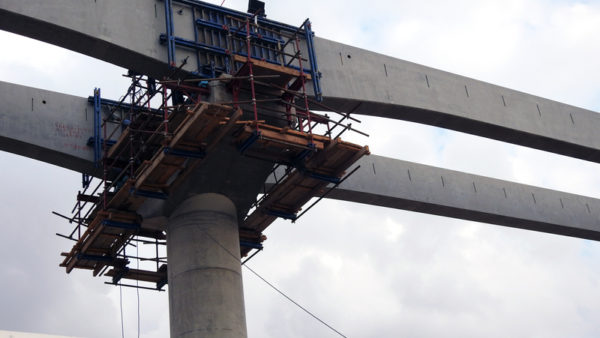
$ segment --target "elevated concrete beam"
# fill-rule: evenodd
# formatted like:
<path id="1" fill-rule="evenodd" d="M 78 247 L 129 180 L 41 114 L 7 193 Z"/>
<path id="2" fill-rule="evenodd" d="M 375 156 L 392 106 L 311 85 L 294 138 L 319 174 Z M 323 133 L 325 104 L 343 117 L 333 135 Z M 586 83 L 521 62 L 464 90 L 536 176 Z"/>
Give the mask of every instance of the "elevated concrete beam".
<path id="1" fill-rule="evenodd" d="M 0 146 L 0 150 L 17 154 L 49 163 L 69 169 L 82 172 L 93 173 L 95 169 L 93 165 L 93 148 L 86 146 L 87 139 L 93 134 L 93 107 L 84 98 L 28 87 L 13 84 L 0 81 Z"/>
<path id="2" fill-rule="evenodd" d="M 329 198 L 419 212 L 511 227 L 593 240 L 600 240 L 600 200 L 592 198 L 455 171 L 373 155 L 360 160 L 361 168 L 330 194 Z"/>
<path id="3" fill-rule="evenodd" d="M 322 81 L 325 104 L 344 111 L 354 111 L 354 113 L 411 121 L 440 127 L 591 161 L 600 162 L 600 115 L 595 112 L 483 82 L 324 39 L 316 38 L 315 43 L 320 70 L 323 74 Z"/>
<path id="4" fill-rule="evenodd" d="M 323 75 L 322 82 L 325 103 L 333 109 L 428 124 L 600 163 L 600 134 L 594 132 L 600 128 L 600 118 L 597 113 L 397 59 L 324 39 L 314 38 L 319 68 Z M 110 0 L 96 1 L 58 0 L 50 2 L 41 0 L 0 0 L 0 29 L 31 37 L 95 57 L 114 64 L 158 77 L 168 74 L 166 48 L 160 45 L 158 37 L 165 30 L 163 2 L 152 0 Z M 174 17 L 176 32 L 190 28 L 177 22 L 189 19 L 185 11 Z"/>
<path id="5" fill-rule="evenodd" d="M 167 50 L 159 44 L 159 34 L 165 31 L 164 3 L 154 0 L 130 0 L 126 1 L 116 0 L 90 1 L 66 0 L 45 1 L 41 0 L 26 1 L 0 0 L 0 29 L 22 35 L 75 51 L 119 66 L 157 76 L 167 74 L 168 68 L 163 60 L 167 60 Z"/>

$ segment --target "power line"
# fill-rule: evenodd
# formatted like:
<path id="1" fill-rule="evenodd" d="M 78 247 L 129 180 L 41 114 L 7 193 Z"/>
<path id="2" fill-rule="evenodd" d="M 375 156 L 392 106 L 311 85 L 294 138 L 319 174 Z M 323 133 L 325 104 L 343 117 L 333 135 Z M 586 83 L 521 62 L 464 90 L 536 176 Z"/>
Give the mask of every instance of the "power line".
<path id="1" fill-rule="evenodd" d="M 302 306 L 287 295 L 282 291 L 276 287 L 255 271 L 248 266 L 248 264 L 241 265 L 246 268 L 265 283 L 288 300 L 302 310 L 337 334 L 342 337 L 347 338 L 344 334 L 337 330 L 304 307 Z M 213 241 L 231 256 L 232 256 L 237 262 L 238 258 L 206 231 L 199 229 L 203 232 Z"/>
<path id="2" fill-rule="evenodd" d="M 136 279 L 136 286 L 139 286 L 136 288 L 137 298 L 137 337 L 140 338 L 140 304 L 139 285 L 139 280 Z M 137 262 L 137 270 L 139 270 L 140 259 L 139 258 L 139 245 L 137 245 L 136 248 L 136 256 L 138 257 Z"/>
<path id="3" fill-rule="evenodd" d="M 141 327 L 140 322 L 140 304 L 139 287 L 139 282 L 140 281 L 136 280 L 136 286 L 138 286 L 136 289 L 137 297 L 137 337 L 140 338 L 141 331 L 140 328 Z M 123 306 L 123 302 L 122 285 L 119 284 L 120 306 L 121 328 L 122 338 L 125 338 L 124 329 L 124 321 Z M 136 246 L 136 256 L 139 257 L 139 246 Z M 126 256 L 126 246 L 123 250 L 123 255 Z M 137 268 L 139 271 L 139 258 L 137 261 Z"/>
<path id="4" fill-rule="evenodd" d="M 122 290 L 122 286 L 119 286 L 120 300 L 120 306 L 121 324 L 122 338 L 124 338 L 125 337 L 124 332 L 124 327 L 123 310 L 123 303 Z"/>
<path id="5" fill-rule="evenodd" d="M 314 314 L 307 309 L 302 306 L 288 296 L 283 292 L 276 287 L 251 268 L 246 264 L 242 265 L 259 278 L 269 286 L 280 294 L 298 307 L 305 312 L 336 333 L 342 337 L 347 338 L 347 337 L 337 330 L 322 320 Z"/>
<path id="6" fill-rule="evenodd" d="M 125 338 L 124 331 L 124 327 L 123 308 L 123 302 L 122 287 L 120 284 L 119 288 L 120 300 L 120 308 L 121 324 L 122 338 Z M 123 250 L 124 255 L 126 256 L 126 247 L 124 247 Z"/>

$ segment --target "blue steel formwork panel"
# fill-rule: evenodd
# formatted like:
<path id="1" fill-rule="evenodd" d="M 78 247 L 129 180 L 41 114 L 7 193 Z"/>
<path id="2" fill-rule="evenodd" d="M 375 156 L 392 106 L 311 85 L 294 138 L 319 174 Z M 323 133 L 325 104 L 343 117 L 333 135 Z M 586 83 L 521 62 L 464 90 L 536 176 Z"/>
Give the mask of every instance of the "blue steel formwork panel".
<path id="1" fill-rule="evenodd" d="M 96 167 L 100 167 L 100 162 L 102 157 L 101 148 L 101 126 L 102 122 L 101 119 L 101 93 L 100 88 L 95 88 L 94 91 L 93 101 L 94 115 L 94 133 L 93 137 L 94 157 L 94 163 Z"/>
<path id="2" fill-rule="evenodd" d="M 178 66 L 181 62 L 176 55 L 191 52 L 196 60 L 188 60 L 188 65 L 193 63 L 192 72 L 202 78 L 211 78 L 224 73 L 233 74 L 243 65 L 232 62 L 232 55 L 247 56 L 245 19 L 249 19 L 259 26 L 250 28 L 251 46 L 251 53 L 252 58 L 273 64 L 299 70 L 298 63 L 291 60 L 296 51 L 294 43 L 286 43 L 291 36 L 297 36 L 300 41 L 300 48 L 302 55 L 308 62 L 303 62 L 304 73 L 311 74 L 315 96 L 320 100 L 321 96 L 320 79 L 314 47 L 312 40 L 314 34 L 311 29 L 308 19 L 300 27 L 296 27 L 246 13 L 232 10 L 204 2 L 192 0 L 164 0 L 166 31 L 158 37 L 168 50 L 168 61 L 171 66 Z M 173 9 L 180 13 L 185 10 L 192 14 L 180 18 L 192 18 L 193 33 L 181 37 L 175 29 Z"/>

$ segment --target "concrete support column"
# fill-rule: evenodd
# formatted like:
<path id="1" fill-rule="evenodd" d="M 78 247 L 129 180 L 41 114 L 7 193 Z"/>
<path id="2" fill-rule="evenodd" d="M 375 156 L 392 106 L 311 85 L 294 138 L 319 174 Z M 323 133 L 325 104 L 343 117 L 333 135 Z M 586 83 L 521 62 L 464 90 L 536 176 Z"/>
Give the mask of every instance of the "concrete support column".
<path id="1" fill-rule="evenodd" d="M 170 328 L 171 337 L 247 337 L 240 257 L 240 251 L 236 207 L 226 196 L 210 193 L 192 196 L 180 204 L 169 218 L 167 229 L 167 250 L 169 262 L 168 269 Z"/>

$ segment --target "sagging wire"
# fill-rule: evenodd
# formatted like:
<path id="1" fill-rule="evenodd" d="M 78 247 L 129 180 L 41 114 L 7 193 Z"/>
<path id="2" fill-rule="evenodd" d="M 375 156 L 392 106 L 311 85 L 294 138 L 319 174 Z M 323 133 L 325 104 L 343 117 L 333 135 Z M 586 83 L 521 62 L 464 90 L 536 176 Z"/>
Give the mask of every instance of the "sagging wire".
<path id="1" fill-rule="evenodd" d="M 140 280 L 136 279 L 136 284 L 137 304 L 137 337 L 140 338 L 140 311 L 140 304 L 139 285 L 139 281 Z M 136 256 L 139 257 L 139 246 L 140 245 L 136 246 Z M 137 261 L 137 270 L 139 271 L 140 258 L 139 260 L 139 258 L 135 261 Z"/>
<path id="2" fill-rule="evenodd" d="M 251 268 L 246 264 L 242 265 L 273 289 L 291 302 L 299 308 L 327 327 L 342 337 L 347 338 L 346 336 L 321 319 L 304 307 L 299 304 L 288 296 L 282 291 L 276 287 Z"/>
<path id="3" fill-rule="evenodd" d="M 120 300 L 120 310 L 121 324 L 121 328 L 122 338 L 125 338 L 124 331 L 124 327 L 123 308 L 123 301 L 122 290 L 122 286 L 119 286 Z"/>
<path id="4" fill-rule="evenodd" d="M 274 285 L 268 281 L 254 270 L 247 265 L 249 264 L 243 264 L 243 266 L 260 279 L 270 287 L 288 300 L 309 315 L 331 330 L 337 334 L 342 337 L 347 338 L 346 336 L 324 321 L 307 309 L 291 298 L 278 288 Z M 206 235 L 233 258 L 237 261 L 239 259 L 218 241 L 214 237 L 204 230 L 200 229 Z"/>
<path id="5" fill-rule="evenodd" d="M 140 338 L 141 331 L 140 318 L 140 307 L 139 284 L 139 280 L 136 280 L 136 284 L 137 304 L 137 337 Z M 119 284 L 120 306 L 121 328 L 122 338 L 125 338 L 124 329 L 123 301 L 122 284 Z M 139 246 L 135 246 L 136 248 L 136 256 L 139 257 Z M 126 258 L 126 246 L 124 246 L 123 250 L 123 254 Z M 139 258 L 137 261 L 137 268 L 139 271 Z"/>

